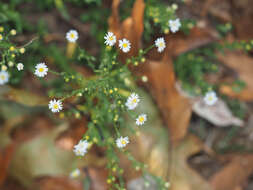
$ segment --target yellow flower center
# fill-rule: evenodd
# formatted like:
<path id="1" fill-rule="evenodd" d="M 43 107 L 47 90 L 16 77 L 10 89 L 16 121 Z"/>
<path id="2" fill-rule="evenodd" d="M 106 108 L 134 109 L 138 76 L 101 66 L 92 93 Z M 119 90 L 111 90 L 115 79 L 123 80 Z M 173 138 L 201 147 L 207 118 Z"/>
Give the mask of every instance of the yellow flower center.
<path id="1" fill-rule="evenodd" d="M 71 33 L 70 36 L 70 38 L 75 38 L 75 34 L 73 33 Z"/>
<path id="2" fill-rule="evenodd" d="M 126 141 L 125 140 L 121 140 L 121 142 L 124 146 L 126 143 Z"/>
<path id="3" fill-rule="evenodd" d="M 113 41 L 114 40 L 113 36 L 110 36 L 109 39 L 109 41 Z"/>
<path id="4" fill-rule="evenodd" d="M 163 47 L 163 42 L 160 42 L 159 45 L 159 47 Z"/>
<path id="5" fill-rule="evenodd" d="M 212 95 L 211 97 L 210 95 L 208 98 L 209 101 L 212 101 L 213 99 Z"/>
<path id="6" fill-rule="evenodd" d="M 132 101 L 132 103 L 136 103 L 137 101 L 137 99 L 135 97 Z"/>
<path id="7" fill-rule="evenodd" d="M 78 175 L 79 175 L 77 171 L 73 172 L 72 176 L 74 177 L 78 177 Z"/>
<path id="8" fill-rule="evenodd" d="M 54 109 L 58 109 L 60 107 L 56 104 L 54 104 L 53 107 Z"/>
<path id="9" fill-rule="evenodd" d="M 44 68 L 39 68 L 38 70 L 39 72 L 43 72 L 44 70 Z"/>
<path id="10" fill-rule="evenodd" d="M 3 80 L 5 80 L 5 76 L 3 75 L 1 75 L 0 78 Z"/>
<path id="11" fill-rule="evenodd" d="M 140 122 L 143 122 L 144 121 L 144 117 L 141 116 L 139 119 Z"/>
<path id="12" fill-rule="evenodd" d="M 0 33 L 0 40 L 4 39 L 3 38 L 3 37 Z"/>
<path id="13" fill-rule="evenodd" d="M 127 43 L 123 43 L 122 47 L 123 46 L 125 48 L 129 47 L 128 46 L 128 44 Z"/>

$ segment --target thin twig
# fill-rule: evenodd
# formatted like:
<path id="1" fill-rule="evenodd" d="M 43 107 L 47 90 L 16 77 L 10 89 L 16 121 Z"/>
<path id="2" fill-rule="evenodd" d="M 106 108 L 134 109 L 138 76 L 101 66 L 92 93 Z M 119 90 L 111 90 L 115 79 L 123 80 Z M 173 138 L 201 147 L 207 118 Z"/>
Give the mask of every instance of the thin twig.
<path id="1" fill-rule="evenodd" d="M 22 46 L 16 47 L 19 48 L 24 48 L 28 46 L 36 40 L 38 39 L 38 36 L 37 36 L 33 38 L 28 42 Z"/>

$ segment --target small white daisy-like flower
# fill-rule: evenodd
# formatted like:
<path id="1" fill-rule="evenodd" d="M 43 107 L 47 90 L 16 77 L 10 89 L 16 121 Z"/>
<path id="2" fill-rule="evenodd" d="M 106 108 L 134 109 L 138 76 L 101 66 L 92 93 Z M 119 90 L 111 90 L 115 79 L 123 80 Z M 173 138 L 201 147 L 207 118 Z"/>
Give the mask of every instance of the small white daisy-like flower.
<path id="1" fill-rule="evenodd" d="M 161 38 L 156 39 L 155 44 L 155 45 L 158 49 L 158 52 L 162 52 L 165 48 L 166 46 L 164 38 L 161 37 Z"/>
<path id="2" fill-rule="evenodd" d="M 131 47 L 131 45 L 129 41 L 130 40 L 128 40 L 124 38 L 125 39 L 119 40 L 119 46 L 121 50 L 125 53 L 129 52 Z"/>
<path id="3" fill-rule="evenodd" d="M 23 70 L 24 66 L 22 63 L 18 63 L 17 66 L 18 71 L 19 71 Z"/>
<path id="4" fill-rule="evenodd" d="M 215 92 L 213 91 L 209 91 L 211 92 L 208 92 L 205 94 L 204 101 L 207 105 L 211 106 L 215 104 L 216 103 L 218 99 Z"/>
<path id="5" fill-rule="evenodd" d="M 9 67 L 13 67 L 14 65 L 15 64 L 11 61 L 9 61 L 8 64 Z"/>
<path id="6" fill-rule="evenodd" d="M 116 42 L 116 37 L 112 32 L 108 32 L 104 38 L 105 40 L 105 44 L 109 46 L 113 46 Z"/>
<path id="7" fill-rule="evenodd" d="M 14 29 L 13 28 L 10 32 L 11 35 L 15 36 L 17 33 L 18 32 Z"/>
<path id="8" fill-rule="evenodd" d="M 9 73 L 6 71 L 0 71 L 0 85 L 2 85 L 6 84 L 9 80 Z"/>
<path id="9" fill-rule="evenodd" d="M 142 114 L 138 116 L 136 120 L 136 124 L 139 125 L 143 125 L 147 119 L 147 115 L 146 114 Z"/>
<path id="10" fill-rule="evenodd" d="M 48 69 L 48 68 L 45 63 L 41 63 L 37 64 L 35 68 L 36 68 L 35 73 L 35 75 L 39 77 L 43 77 L 47 75 Z"/>
<path id="11" fill-rule="evenodd" d="M 140 100 L 139 97 L 139 95 L 135 93 L 132 93 L 128 98 L 126 104 L 125 105 L 129 108 L 127 109 L 132 110 L 136 108 Z"/>
<path id="12" fill-rule="evenodd" d="M 62 102 L 61 100 L 57 100 L 53 99 L 55 100 L 50 100 L 49 105 L 48 105 L 50 110 L 55 113 L 56 112 L 58 112 L 62 110 L 63 109 Z"/>
<path id="13" fill-rule="evenodd" d="M 79 169 L 78 168 L 74 170 L 70 173 L 69 177 L 70 175 L 70 178 L 75 178 L 79 177 L 81 173 Z"/>
<path id="14" fill-rule="evenodd" d="M 118 148 L 124 148 L 129 142 L 129 138 L 127 137 L 121 137 L 123 136 L 119 137 L 116 141 L 116 144 Z"/>
<path id="15" fill-rule="evenodd" d="M 75 30 L 70 30 L 70 31 L 66 33 L 66 39 L 70 42 L 75 43 L 78 38 L 78 32 Z"/>
<path id="16" fill-rule="evenodd" d="M 7 71 L 8 67 L 6 65 L 2 65 L 1 68 L 2 71 Z"/>
<path id="17" fill-rule="evenodd" d="M 78 144 L 74 146 L 74 148 L 73 152 L 78 156 L 84 156 L 87 152 L 87 151 L 89 144 L 87 140 L 80 140 Z"/>
<path id="18" fill-rule="evenodd" d="M 178 18 L 174 20 L 169 20 L 169 25 L 170 29 L 172 32 L 173 33 L 177 32 L 181 26 L 181 23 L 179 18 Z"/>

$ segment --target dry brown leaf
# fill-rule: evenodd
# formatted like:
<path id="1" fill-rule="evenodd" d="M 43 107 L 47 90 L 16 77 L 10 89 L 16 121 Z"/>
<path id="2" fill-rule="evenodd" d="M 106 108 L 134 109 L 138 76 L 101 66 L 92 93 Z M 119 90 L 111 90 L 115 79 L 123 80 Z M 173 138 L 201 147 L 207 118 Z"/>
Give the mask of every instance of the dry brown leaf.
<path id="1" fill-rule="evenodd" d="M 253 13 L 253 8 L 252 10 L 253 5 L 253 1 L 251 0 L 239 0 L 241 1 L 235 0 L 231 0 L 232 9 L 231 10 L 232 15 L 233 19 L 233 26 L 235 26 L 235 30 L 237 35 L 240 39 L 247 40 L 252 40 L 253 36 L 253 29 L 252 25 Z"/>
<path id="2" fill-rule="evenodd" d="M 228 52 L 224 54 L 226 55 L 220 54 L 218 54 L 218 59 L 227 66 L 234 70 L 234 71 L 238 73 L 240 79 L 246 83 L 246 87 L 240 92 L 236 92 L 232 90 L 232 85 L 222 85 L 219 90 L 222 93 L 233 98 L 237 98 L 241 100 L 248 101 L 252 101 L 253 99 L 253 74 L 252 76 L 253 70 L 253 58 L 250 58 L 249 56 L 239 52 Z"/>
<path id="3" fill-rule="evenodd" d="M 41 177 L 36 179 L 35 186 L 33 187 L 39 187 L 39 190 L 83 190 L 81 181 L 73 180 L 67 177 Z"/>
<path id="4" fill-rule="evenodd" d="M 12 87 L 7 86 L 5 87 L 1 87 L 0 94 L 6 100 L 12 101 L 28 106 L 44 106 L 48 104 L 48 99 L 43 96 L 40 96 L 38 95 L 24 90 L 12 88 Z"/>
<path id="5" fill-rule="evenodd" d="M 244 125 L 244 122 L 238 118 L 234 117 L 229 109 L 225 103 L 225 102 L 220 99 L 212 106 L 206 105 L 204 102 L 203 98 L 198 98 L 200 99 L 195 100 L 193 104 L 193 111 L 201 117 L 205 118 L 206 119 L 210 122 L 217 126 L 219 126 L 223 127 L 231 125 L 242 126 Z"/>
<path id="6" fill-rule="evenodd" d="M 210 184 L 188 165 L 188 161 L 189 157 L 203 150 L 204 148 L 202 143 L 199 139 L 194 136 L 188 136 L 183 139 L 177 146 L 173 146 L 171 151 L 168 150 L 172 148 L 167 146 L 169 144 L 164 143 L 162 139 L 164 135 L 155 136 L 153 132 L 152 136 L 147 133 L 142 133 L 136 140 L 136 142 L 132 145 L 136 150 L 136 146 L 141 151 L 135 154 L 141 154 L 136 157 L 142 157 L 142 161 L 149 166 L 148 170 L 154 175 L 162 177 L 164 180 L 168 180 L 171 184 L 171 190 L 211 190 Z M 136 179 L 141 180 L 135 174 L 135 178 L 130 178 L 128 186 L 132 186 Z M 129 168 L 127 168 L 126 172 L 129 173 Z M 162 141 L 159 144 L 158 141 Z"/>
<path id="7" fill-rule="evenodd" d="M 80 120 L 76 120 L 71 123 L 70 122 L 70 127 L 65 131 L 60 134 L 58 138 L 57 136 L 56 143 L 56 145 L 64 149 L 68 150 L 72 150 L 75 144 L 79 143 L 78 142 L 82 137 L 85 133 L 87 129 L 87 121 L 85 117 L 84 117 Z"/>
<path id="8" fill-rule="evenodd" d="M 127 18 L 121 23 L 120 22 L 118 11 L 118 7 L 120 2 L 119 0 L 113 0 L 112 7 L 112 14 L 109 18 L 108 22 L 109 24 L 109 30 L 113 32 L 117 37 L 117 39 L 126 38 L 131 42 L 131 49 L 129 53 L 123 55 L 125 56 L 123 57 L 128 56 L 137 55 L 138 51 L 139 47 L 140 49 L 141 38 L 143 31 L 144 26 L 143 24 L 143 20 L 145 4 L 143 0 L 136 0 L 133 7 L 131 16 Z"/>
<path id="9" fill-rule="evenodd" d="M 164 127 L 162 120 L 159 116 L 159 111 L 149 95 L 143 92 L 139 92 L 145 104 L 141 104 L 137 110 L 141 112 L 145 110 L 150 117 L 144 128 L 140 128 L 139 135 L 130 138 L 131 143 L 129 144 L 128 148 L 136 159 L 141 162 L 145 163 L 148 167 L 149 172 L 156 176 L 160 176 L 166 181 L 170 181 L 175 190 L 210 190 L 208 182 L 204 180 L 192 169 L 190 167 L 187 162 L 189 157 L 205 149 L 200 140 L 193 136 L 187 136 L 179 142 L 177 146 L 172 146 L 169 141 L 168 129 Z M 131 165 L 124 156 L 124 159 L 120 158 L 122 166 L 124 170 L 124 176 L 131 187 L 136 183 L 140 182 L 141 183 L 140 173 L 133 169 Z M 142 187 L 140 183 L 138 187 Z M 129 125 L 131 125 L 130 121 Z"/>
<path id="10" fill-rule="evenodd" d="M 188 165 L 187 161 L 190 156 L 199 152 L 204 149 L 202 142 L 197 138 L 194 136 L 187 136 L 178 146 L 173 148 L 172 170 L 170 179 L 171 183 L 171 190 L 211 190 L 211 188 L 207 181 L 206 181 L 198 174 L 191 168 Z"/>
<path id="11" fill-rule="evenodd" d="M 88 174 L 91 181 L 91 190 L 105 190 L 109 189 L 107 182 L 106 182 L 108 174 L 107 170 L 104 168 L 88 168 Z"/>
<path id="12" fill-rule="evenodd" d="M 212 186 L 214 190 L 225 190 L 234 189 L 239 186 L 243 185 L 248 179 L 249 175 L 253 172 L 253 155 L 237 155 L 232 158 L 232 160 L 225 167 L 218 172 L 210 179 L 210 183 Z"/>
<path id="13" fill-rule="evenodd" d="M 192 50 L 208 44 L 215 41 L 219 39 L 219 36 L 217 32 L 213 29 L 209 27 L 203 28 L 195 27 L 190 31 L 189 35 L 186 35 L 182 33 L 178 33 L 175 35 L 168 35 L 166 36 L 167 48 L 171 51 L 169 51 L 173 56 L 177 56 L 181 54 Z"/>
<path id="14" fill-rule="evenodd" d="M 1 188 L 1 190 L 30 190 L 32 189 L 28 189 L 22 186 L 19 181 L 16 180 L 8 176 L 7 179 L 6 179 L 4 184 Z"/>
<path id="15" fill-rule="evenodd" d="M 0 153 L 0 187 L 2 186 L 4 182 L 7 175 L 7 171 L 12 158 L 12 156 L 15 150 L 15 145 L 16 144 L 12 143 L 8 145 L 7 145 L 4 150 Z"/>
<path id="16" fill-rule="evenodd" d="M 53 128 L 54 125 L 52 123 L 48 118 L 44 117 L 38 117 L 28 121 L 22 123 L 11 131 L 11 136 L 14 142 L 21 143 L 32 139 L 46 131 L 47 131 Z"/>
<path id="17" fill-rule="evenodd" d="M 176 142 L 180 140 L 186 135 L 191 115 L 191 105 L 187 98 L 180 95 L 175 86 L 175 77 L 173 69 L 173 66 L 171 58 L 168 54 L 164 54 L 162 61 L 149 61 L 142 65 L 136 73 L 141 76 L 144 75 L 148 77 L 148 81 L 147 86 L 154 98 L 156 102 L 171 133 L 172 142 Z"/>
<path id="18" fill-rule="evenodd" d="M 118 8 L 120 3 L 120 0 L 113 0 L 112 5 L 112 14 L 109 18 L 108 20 L 109 26 L 109 30 L 114 33 L 117 37 L 117 38 L 121 38 L 121 25 L 119 16 L 118 12 Z"/>

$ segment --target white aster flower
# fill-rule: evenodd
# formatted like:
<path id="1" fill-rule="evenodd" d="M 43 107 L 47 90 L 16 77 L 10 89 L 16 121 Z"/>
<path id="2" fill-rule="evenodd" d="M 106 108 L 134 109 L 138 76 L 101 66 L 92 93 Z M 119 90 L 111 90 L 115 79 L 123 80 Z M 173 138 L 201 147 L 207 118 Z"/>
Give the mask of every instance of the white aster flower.
<path id="1" fill-rule="evenodd" d="M 47 75 L 48 69 L 48 68 L 45 63 L 41 63 L 37 64 L 35 68 L 36 68 L 35 73 L 35 75 L 39 77 L 43 77 Z"/>
<path id="2" fill-rule="evenodd" d="M 6 84 L 9 80 L 9 73 L 6 71 L 0 71 L 0 85 L 2 85 Z"/>
<path id="3" fill-rule="evenodd" d="M 22 63 L 18 63 L 17 66 L 18 71 L 19 71 L 23 70 L 24 66 Z"/>
<path id="4" fill-rule="evenodd" d="M 169 25 L 170 29 L 172 32 L 173 33 L 177 32 L 181 26 L 181 23 L 179 18 L 178 18 L 174 20 L 169 20 Z"/>
<path id="5" fill-rule="evenodd" d="M 104 38 L 105 40 L 105 44 L 109 46 L 113 46 L 116 42 L 116 37 L 112 32 L 108 32 Z"/>
<path id="6" fill-rule="evenodd" d="M 124 38 L 125 39 L 119 40 L 119 46 L 121 50 L 125 53 L 129 52 L 131 47 L 131 45 L 129 41 L 130 40 L 128 40 Z"/>
<path id="7" fill-rule="evenodd" d="M 50 100 L 49 105 L 48 105 L 50 110 L 55 113 L 56 112 L 58 112 L 62 110 L 63 109 L 62 102 L 61 100 L 57 100 L 53 99 L 55 100 Z"/>
<path id="8" fill-rule="evenodd" d="M 74 146 L 74 148 L 73 152 L 78 156 L 84 156 L 86 154 L 88 146 L 89 146 L 89 144 L 87 140 L 80 140 L 78 144 Z"/>
<path id="9" fill-rule="evenodd" d="M 2 71 L 7 71 L 8 67 L 6 65 L 2 65 L 1 68 Z"/>
<path id="10" fill-rule="evenodd" d="M 124 148 L 129 142 L 129 138 L 127 137 L 122 137 L 122 136 L 116 140 L 116 144 L 118 148 Z"/>
<path id="11" fill-rule="evenodd" d="M 139 97 L 139 95 L 135 93 L 132 93 L 128 98 L 126 104 L 125 105 L 129 108 L 127 109 L 132 110 L 136 108 L 140 100 Z"/>
<path id="12" fill-rule="evenodd" d="M 70 178 L 75 178 L 79 177 L 81 173 L 79 169 L 78 168 L 74 170 L 70 173 Z"/>
<path id="13" fill-rule="evenodd" d="M 164 38 L 160 37 L 162 38 L 157 38 L 155 42 L 155 46 L 158 48 L 158 52 L 162 52 L 165 48 L 166 46 Z"/>
<path id="14" fill-rule="evenodd" d="M 147 115 L 146 114 L 142 114 L 138 116 L 136 120 L 136 124 L 139 125 L 143 125 L 147 119 Z"/>
<path id="15" fill-rule="evenodd" d="M 14 65 L 15 64 L 11 61 L 9 61 L 8 64 L 9 67 L 13 67 Z"/>
<path id="16" fill-rule="evenodd" d="M 78 32 L 75 30 L 70 30 L 70 31 L 66 33 L 66 39 L 70 42 L 75 43 L 78 38 Z"/>
<path id="17" fill-rule="evenodd" d="M 215 92 L 213 91 L 209 91 L 211 92 L 208 92 L 205 94 L 204 101 L 207 105 L 211 106 L 215 104 L 216 103 L 218 99 Z"/>

